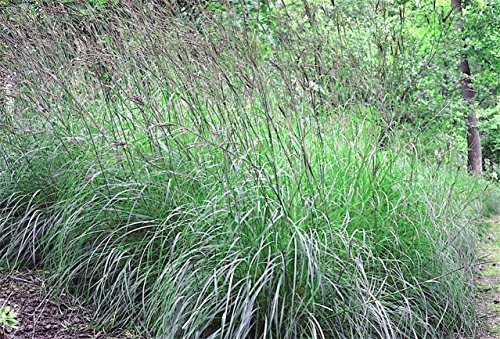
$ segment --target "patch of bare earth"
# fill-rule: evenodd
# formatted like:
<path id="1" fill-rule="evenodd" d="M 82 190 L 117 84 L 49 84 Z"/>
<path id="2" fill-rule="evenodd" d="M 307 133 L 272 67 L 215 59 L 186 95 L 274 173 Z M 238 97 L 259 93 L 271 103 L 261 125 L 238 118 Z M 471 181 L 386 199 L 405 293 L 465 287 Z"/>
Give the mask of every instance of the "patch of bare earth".
<path id="1" fill-rule="evenodd" d="M 61 339 L 88 338 L 111 339 L 134 338 L 129 334 L 109 335 L 105 333 L 93 331 L 87 310 L 73 298 L 64 296 L 56 301 L 52 298 L 42 279 L 34 274 L 27 272 L 14 272 L 7 274 L 0 275 L 0 307 L 7 305 L 18 314 L 19 325 L 17 329 L 6 329 L 2 332 L 0 327 L 0 339 Z"/>
<path id="2" fill-rule="evenodd" d="M 479 250 L 484 257 L 485 263 L 481 265 L 480 272 L 475 282 L 478 292 L 478 298 L 476 301 L 477 310 L 481 319 L 484 323 L 485 327 L 479 338 L 486 339 L 500 339 L 500 216 L 496 216 L 487 222 L 491 225 L 491 230 L 484 243 Z"/>

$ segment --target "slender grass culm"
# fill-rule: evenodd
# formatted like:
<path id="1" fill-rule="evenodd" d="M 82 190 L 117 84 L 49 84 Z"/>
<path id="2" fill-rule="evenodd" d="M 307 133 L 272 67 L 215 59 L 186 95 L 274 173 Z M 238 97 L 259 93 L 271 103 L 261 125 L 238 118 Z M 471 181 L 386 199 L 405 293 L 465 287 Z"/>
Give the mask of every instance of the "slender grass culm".
<path id="1" fill-rule="evenodd" d="M 0 259 L 13 265 L 42 269 L 56 289 L 86 298 L 104 328 L 135 327 L 142 335 L 163 338 L 428 338 L 476 334 L 478 324 L 471 300 L 474 294 L 471 279 L 476 232 L 467 220 L 476 216 L 482 184 L 462 171 L 457 164 L 433 165 L 419 158 L 418 143 L 395 137 L 377 108 L 386 94 L 377 81 L 368 60 L 362 68 L 358 60 L 369 59 L 370 47 L 360 44 L 356 51 L 344 50 L 342 37 L 324 37 L 320 56 L 334 82 L 316 74 L 314 53 L 306 48 L 312 30 L 290 26 L 289 36 L 276 29 L 276 41 L 267 40 L 266 30 L 251 30 L 232 19 L 230 10 L 183 17 L 142 2 L 124 1 L 119 8 L 82 11 L 70 4 L 20 10 L 9 20 L 2 18 L 1 39 L 11 55 L 0 64 L 16 78 L 15 104 L 0 122 Z"/>

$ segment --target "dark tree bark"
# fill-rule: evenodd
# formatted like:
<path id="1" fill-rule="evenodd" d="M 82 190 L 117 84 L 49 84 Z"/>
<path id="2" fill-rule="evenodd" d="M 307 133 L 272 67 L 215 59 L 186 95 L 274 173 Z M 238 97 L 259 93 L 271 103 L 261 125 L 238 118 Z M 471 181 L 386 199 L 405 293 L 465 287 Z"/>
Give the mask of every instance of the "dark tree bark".
<path id="1" fill-rule="evenodd" d="M 477 175 L 481 175 L 483 171 L 482 162 L 482 150 L 479 132 L 477 127 L 478 121 L 477 117 L 471 106 L 475 93 L 472 87 L 471 74 L 470 67 L 466 53 L 464 52 L 461 57 L 461 71 L 463 74 L 463 78 L 461 82 L 461 88 L 462 98 L 466 103 L 469 110 L 466 115 L 467 123 L 467 138 L 468 154 L 467 161 L 468 169 L 473 173 Z M 464 28 L 462 14 L 462 0 L 451 0 L 451 4 L 452 8 L 459 16 L 456 28 L 459 32 L 463 32 Z"/>

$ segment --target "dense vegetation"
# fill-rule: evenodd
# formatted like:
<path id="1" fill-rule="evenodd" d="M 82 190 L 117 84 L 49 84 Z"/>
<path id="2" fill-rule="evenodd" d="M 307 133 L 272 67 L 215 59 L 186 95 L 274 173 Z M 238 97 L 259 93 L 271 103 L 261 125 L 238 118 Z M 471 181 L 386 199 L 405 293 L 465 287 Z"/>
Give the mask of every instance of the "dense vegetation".
<path id="1" fill-rule="evenodd" d="M 464 6 L 464 31 L 453 28 L 458 15 L 448 2 L 421 3 L 417 1 L 306 1 L 191 2 L 133 1 L 21 1 L 2 4 L 1 63 L 5 86 L 0 121 L 0 260 L 11 265 L 41 269 L 59 291 L 84 297 L 93 307 L 97 321 L 106 328 L 134 327 L 144 335 L 172 338 L 420 338 L 475 335 L 479 326 L 472 302 L 475 290 L 471 284 L 478 231 L 470 221 L 484 212 L 484 198 L 494 194 L 498 155 L 498 6 L 485 0 Z M 479 116 L 485 169 L 483 178 L 467 172 L 467 124 L 463 116 L 472 110 Z M 459 86 L 463 75 L 457 67 L 465 54 L 470 61 L 476 93 L 474 102 L 463 102 Z"/>

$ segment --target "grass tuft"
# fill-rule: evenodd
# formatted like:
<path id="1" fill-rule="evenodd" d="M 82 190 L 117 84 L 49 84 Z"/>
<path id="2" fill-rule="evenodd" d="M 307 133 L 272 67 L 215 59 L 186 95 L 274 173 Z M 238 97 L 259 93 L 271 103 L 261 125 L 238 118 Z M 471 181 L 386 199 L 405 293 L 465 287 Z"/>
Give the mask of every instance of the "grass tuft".
<path id="1" fill-rule="evenodd" d="M 388 136 L 389 130 L 373 103 L 384 89 L 364 86 L 377 77 L 368 68 L 347 67 L 357 60 L 346 60 L 344 67 L 333 61 L 339 55 L 334 42 L 326 42 L 322 57 L 337 81 L 328 98 L 309 86 L 313 56 L 306 51 L 297 65 L 295 49 L 309 37 L 302 32 L 298 42 L 272 47 L 269 53 L 257 48 L 263 36 L 208 15 L 201 23 L 171 17 L 133 3 L 118 11 L 98 11 L 83 23 L 90 33 L 79 33 L 75 20 L 80 14 L 63 5 L 57 14 L 42 9 L 35 19 L 27 12 L 3 24 L 2 36 L 16 57 L 2 65 L 18 75 L 18 93 L 14 109 L 15 119 L 3 122 L 0 128 L 0 259 L 10 264 L 42 268 L 60 292 L 67 291 L 84 297 L 93 305 L 96 319 L 106 328 L 135 326 L 146 335 L 169 338 L 371 338 L 443 337 L 444 333 L 476 333 L 476 315 L 471 304 L 474 291 L 470 281 L 475 257 L 476 229 L 467 221 L 478 213 L 483 184 L 453 165 L 432 165 L 419 158 L 414 142 Z M 364 59 L 362 47 L 353 58 Z"/>

